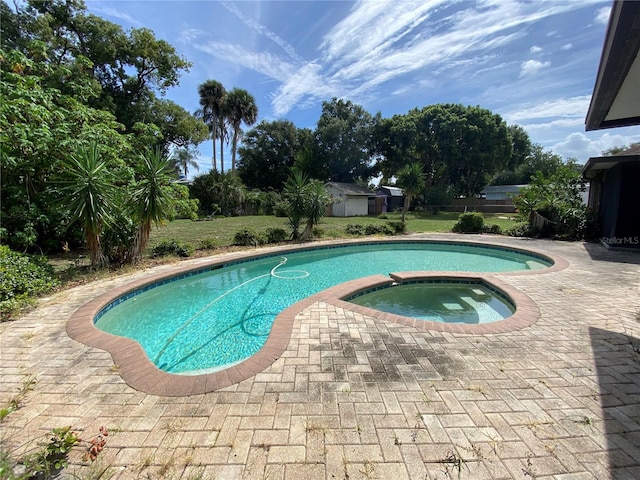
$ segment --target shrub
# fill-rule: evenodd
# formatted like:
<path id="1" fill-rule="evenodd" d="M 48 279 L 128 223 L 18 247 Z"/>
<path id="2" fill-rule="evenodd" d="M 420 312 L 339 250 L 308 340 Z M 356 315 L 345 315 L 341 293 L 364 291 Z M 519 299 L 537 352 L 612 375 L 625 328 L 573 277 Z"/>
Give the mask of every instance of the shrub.
<path id="1" fill-rule="evenodd" d="M 155 257 L 171 255 L 175 255 L 182 258 L 188 257 L 192 255 L 194 251 L 193 247 L 189 244 L 183 243 L 173 239 L 167 239 L 162 241 L 152 249 L 152 255 Z"/>
<path id="2" fill-rule="evenodd" d="M 382 225 L 368 224 L 365 227 L 364 231 L 365 235 L 372 235 L 377 234 L 384 233 L 384 228 Z"/>
<path id="3" fill-rule="evenodd" d="M 266 243 L 279 243 L 287 241 L 289 237 L 288 233 L 285 229 L 281 228 L 267 228 L 265 232 Z"/>
<path id="4" fill-rule="evenodd" d="M 313 237 L 316 238 L 321 238 L 325 233 L 324 229 L 321 228 L 316 226 L 316 227 L 313 228 L 312 233 Z"/>
<path id="5" fill-rule="evenodd" d="M 387 224 L 390 228 L 392 230 L 392 234 L 397 234 L 404 233 L 406 230 L 406 223 L 401 221 L 391 221 L 393 222 L 388 222 Z"/>
<path id="6" fill-rule="evenodd" d="M 504 231 L 505 235 L 516 237 L 530 237 L 534 235 L 534 231 L 528 222 L 520 222 L 510 227 Z"/>
<path id="7" fill-rule="evenodd" d="M 494 234 L 498 234 L 498 235 L 502 233 L 502 230 L 499 224 L 487 224 L 483 226 L 483 230 L 482 231 L 483 233 Z"/>
<path id="8" fill-rule="evenodd" d="M 388 219 L 388 217 L 387 213 L 382 213 L 377 217 L 380 219 Z"/>
<path id="9" fill-rule="evenodd" d="M 464 213 L 459 216 L 458 221 L 453 227 L 452 231 L 456 233 L 482 233 L 484 224 L 484 218 L 481 212 L 471 212 L 469 213 Z"/>
<path id="10" fill-rule="evenodd" d="M 0 312 L 2 319 L 6 318 L 31 303 L 33 297 L 49 292 L 57 283 L 53 275 L 53 269 L 48 265 L 45 257 L 24 255 L 10 250 L 8 246 L 0 246 Z"/>
<path id="11" fill-rule="evenodd" d="M 243 246 L 256 246 L 262 243 L 259 235 L 253 230 L 248 228 L 244 228 L 236 232 L 234 236 L 234 245 Z"/>
<path id="12" fill-rule="evenodd" d="M 196 248 L 198 250 L 209 250 L 218 248 L 220 246 L 220 242 L 217 239 L 213 238 L 205 238 L 200 240 Z"/>
<path id="13" fill-rule="evenodd" d="M 348 234 L 352 235 L 359 236 L 363 235 L 365 233 L 365 229 L 362 225 L 356 224 L 347 224 L 345 228 L 345 232 Z"/>

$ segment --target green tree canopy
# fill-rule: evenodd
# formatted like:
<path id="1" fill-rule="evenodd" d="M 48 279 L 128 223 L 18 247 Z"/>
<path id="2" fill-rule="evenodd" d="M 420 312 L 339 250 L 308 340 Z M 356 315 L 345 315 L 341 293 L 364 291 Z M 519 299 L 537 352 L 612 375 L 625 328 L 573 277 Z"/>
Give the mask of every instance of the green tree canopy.
<path id="1" fill-rule="evenodd" d="M 247 188 L 266 190 L 270 189 L 281 191 L 286 180 L 297 158 L 301 153 L 309 132 L 298 128 L 289 120 L 263 121 L 255 127 L 245 133 L 242 144 L 239 148 L 238 174 Z"/>
<path id="2" fill-rule="evenodd" d="M 219 172 L 214 169 L 208 172 L 195 177 L 190 188 L 190 195 L 199 201 L 200 213 L 207 216 L 220 214 L 227 216 L 236 215 L 242 210 L 246 195 L 246 189 L 237 175 L 231 172 Z"/>
<path id="3" fill-rule="evenodd" d="M 315 131 L 315 156 L 314 161 L 318 163 L 317 171 L 323 171 L 323 180 L 341 182 L 354 182 L 358 180 L 368 181 L 373 173 L 372 163 L 373 159 L 372 136 L 374 132 L 375 118 L 362 107 L 347 100 L 333 98 L 332 100 L 323 102 L 321 115 Z"/>
<path id="4" fill-rule="evenodd" d="M 427 185 L 442 184 L 450 184 L 458 194 L 472 195 L 480 191 L 492 176 L 506 166 L 512 154 L 512 143 L 506 125 L 500 116 L 480 107 L 467 107 L 457 104 L 437 104 L 418 109 L 413 109 L 405 115 L 397 115 L 381 122 L 376 130 L 376 152 L 382 157 L 379 166 L 384 178 L 388 179 L 404 165 L 415 162 L 420 162 L 426 175 Z"/>
<path id="5" fill-rule="evenodd" d="M 514 170 L 507 169 L 503 170 L 494 176 L 490 183 L 493 185 L 510 185 L 527 184 L 539 173 L 545 178 L 552 176 L 564 163 L 562 157 L 550 151 L 544 149 L 544 147 L 538 144 L 533 144 L 530 149 L 530 152 L 518 166 Z"/>
<path id="6" fill-rule="evenodd" d="M 143 163 L 137 152 L 144 146 L 160 146 L 166 154 L 174 146 L 193 146 L 206 137 L 206 127 L 176 104 L 159 98 L 169 88 L 177 84 L 179 75 L 190 66 L 167 42 L 156 39 L 148 29 L 133 29 L 126 32 L 119 26 L 86 12 L 84 2 L 77 0 L 52 0 L 46 2 L 32 0 L 12 6 L 0 1 L 1 29 L 0 134 L 2 189 L 0 211 L 0 239 L 19 249 L 46 250 L 57 249 L 80 238 L 80 227 L 68 228 L 75 216 L 71 210 L 55 207 L 63 194 L 52 180 L 75 182 L 68 163 L 88 148 L 92 141 L 99 139 L 100 157 L 119 191 L 113 193 L 125 203 L 129 187 L 134 180 L 134 170 Z M 127 209 L 119 209 L 123 216 Z"/>

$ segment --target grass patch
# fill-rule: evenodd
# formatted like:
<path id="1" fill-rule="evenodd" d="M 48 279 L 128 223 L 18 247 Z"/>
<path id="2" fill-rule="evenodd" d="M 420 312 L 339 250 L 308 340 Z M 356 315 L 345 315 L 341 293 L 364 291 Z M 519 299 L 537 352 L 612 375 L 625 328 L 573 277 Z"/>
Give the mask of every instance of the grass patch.
<path id="1" fill-rule="evenodd" d="M 173 239 L 196 246 L 200 242 L 215 240 L 220 247 L 227 247 L 233 245 L 235 233 L 243 229 L 251 229 L 258 232 L 265 231 L 269 228 L 282 228 L 289 231 L 287 219 L 273 216 L 244 216 L 219 218 L 208 221 L 176 220 L 152 231 L 149 243 L 150 250 L 164 240 Z M 401 217 L 399 213 L 388 213 L 384 219 L 376 216 L 356 217 L 325 217 L 318 226 L 322 233 L 322 238 L 329 239 L 351 237 L 345 231 L 346 225 L 376 225 L 385 226 L 391 221 L 400 221 Z M 427 233 L 450 232 L 458 220 L 460 214 L 456 212 L 441 212 L 436 215 L 424 212 L 412 212 L 407 215 L 407 233 Z M 485 214 L 485 223 L 499 225 L 504 230 L 517 223 L 509 218 L 509 214 Z"/>

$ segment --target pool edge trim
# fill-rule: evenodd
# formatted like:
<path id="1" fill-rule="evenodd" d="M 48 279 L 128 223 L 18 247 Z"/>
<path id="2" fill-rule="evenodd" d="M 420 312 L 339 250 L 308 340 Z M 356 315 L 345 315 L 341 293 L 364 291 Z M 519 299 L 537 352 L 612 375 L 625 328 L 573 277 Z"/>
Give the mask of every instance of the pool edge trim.
<path id="1" fill-rule="evenodd" d="M 112 289 L 94 298 L 76 310 L 67 321 L 66 328 L 67 334 L 73 339 L 88 346 L 101 349 L 110 353 L 118 373 L 125 382 L 134 389 L 155 395 L 176 397 L 208 393 L 236 384 L 261 372 L 279 359 L 286 350 L 290 340 L 296 316 L 312 304 L 321 301 L 359 313 L 359 309 L 366 309 L 365 315 L 378 319 L 415 327 L 418 321 L 424 330 L 469 334 L 482 334 L 503 333 L 520 329 L 532 324 L 540 317 L 539 308 L 528 296 L 489 273 L 465 272 L 402 272 L 394 275 L 420 274 L 424 278 L 441 275 L 487 280 L 511 297 L 518 309 L 522 301 L 524 311 L 500 322 L 481 325 L 465 325 L 430 322 L 402 317 L 358 306 L 343 300 L 345 289 L 362 289 L 393 282 L 392 278 L 382 275 L 369 276 L 343 283 L 317 293 L 290 306 L 278 314 L 264 346 L 252 356 L 238 364 L 216 372 L 191 375 L 179 375 L 162 371 L 153 364 L 139 343 L 129 338 L 113 335 L 98 329 L 94 323 L 94 318 L 109 303 L 133 290 L 155 283 L 160 280 L 219 265 L 274 254 L 338 245 L 381 243 L 394 243 L 390 238 L 364 240 L 319 242 L 315 246 L 305 245 L 275 247 L 214 257 L 205 261 L 180 266 L 170 272 L 159 272 Z M 490 241 L 409 239 L 394 240 L 401 242 L 443 243 L 483 245 L 530 253 L 546 258 L 555 263 L 547 268 L 514 272 L 495 272 L 501 275 L 525 275 L 549 273 L 565 269 L 570 265 L 564 258 L 534 249 L 505 246 Z M 466 331 L 464 327 L 482 327 L 476 331 Z"/>

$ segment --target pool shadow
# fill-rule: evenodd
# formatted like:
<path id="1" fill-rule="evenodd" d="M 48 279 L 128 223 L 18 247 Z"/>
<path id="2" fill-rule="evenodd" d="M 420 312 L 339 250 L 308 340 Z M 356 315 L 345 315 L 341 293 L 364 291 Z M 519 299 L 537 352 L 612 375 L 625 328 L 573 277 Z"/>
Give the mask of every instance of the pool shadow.
<path id="1" fill-rule="evenodd" d="M 635 337 L 598 328 L 590 327 L 589 330 L 596 367 L 597 379 L 600 392 L 600 403 L 602 408 L 607 447 L 609 470 L 613 478 L 640 478 L 640 339 Z"/>
<path id="2" fill-rule="evenodd" d="M 608 249 L 598 242 L 584 242 L 583 244 L 584 248 L 587 252 L 592 260 L 597 261 L 604 261 L 608 262 L 632 264 L 640 265 L 640 249 L 633 250 L 631 249 L 623 249 L 615 250 Z"/>

